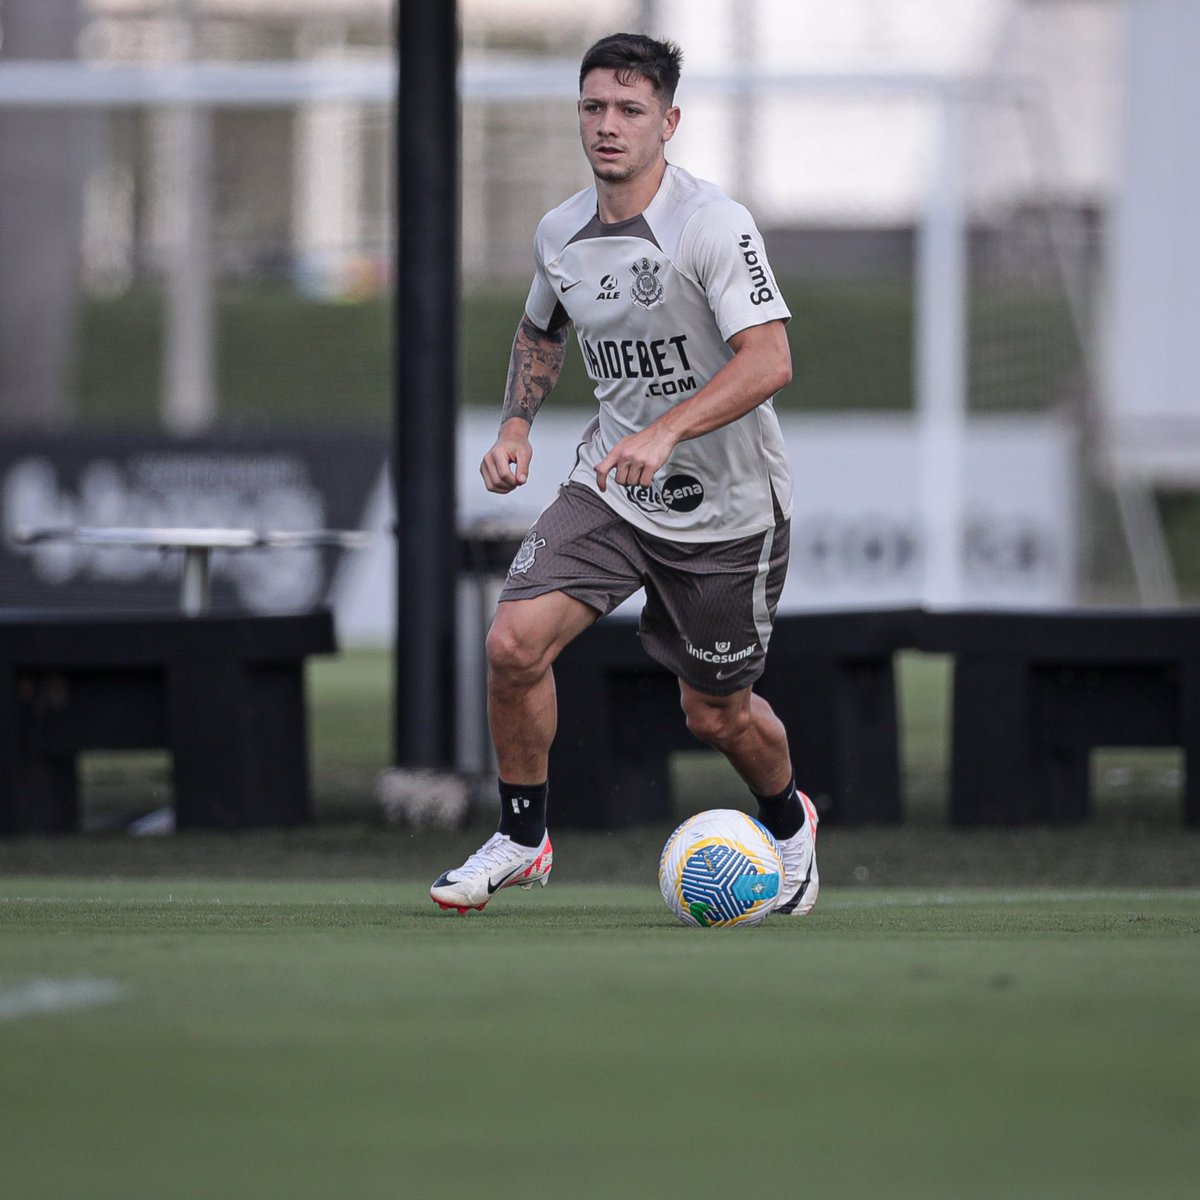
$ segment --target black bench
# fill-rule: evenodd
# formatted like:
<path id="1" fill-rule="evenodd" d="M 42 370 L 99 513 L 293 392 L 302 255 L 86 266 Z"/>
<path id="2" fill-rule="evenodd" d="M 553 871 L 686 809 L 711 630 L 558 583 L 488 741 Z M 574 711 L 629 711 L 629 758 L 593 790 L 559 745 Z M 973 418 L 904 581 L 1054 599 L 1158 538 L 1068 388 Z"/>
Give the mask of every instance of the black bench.
<path id="1" fill-rule="evenodd" d="M 332 615 L 326 611 L 296 616 L 246 617 L 59 613 L 51 615 L 0 611 L 0 836 L 69 831 L 78 827 L 80 803 L 77 756 L 83 750 L 167 748 L 172 755 L 176 824 L 179 829 L 296 826 L 310 819 L 307 723 L 303 671 L 305 657 L 336 650 Z"/>
<path id="2" fill-rule="evenodd" d="M 841 824 L 899 823 L 903 810 L 893 652 L 915 643 L 919 611 L 907 609 L 790 615 L 778 618 L 769 648 L 766 672 L 756 690 L 766 697 L 787 728 L 801 787 L 811 796 L 825 820 Z M 685 727 L 676 680 L 643 651 L 633 621 L 612 617 L 599 621 L 565 649 L 554 667 L 559 710 L 558 733 L 549 758 L 556 824 L 612 828 L 673 819 L 669 755 L 674 751 L 702 748 Z"/>
<path id="3" fill-rule="evenodd" d="M 1093 747 L 1181 745 L 1185 760 L 1184 819 L 1188 826 L 1200 827 L 1200 612 L 1173 611 L 1017 612 L 971 611 L 926 613 L 920 624 L 919 649 L 954 656 L 950 820 L 956 825 L 1020 825 L 1032 822 L 1067 824 L 1086 820 L 1090 814 L 1089 757 Z"/>

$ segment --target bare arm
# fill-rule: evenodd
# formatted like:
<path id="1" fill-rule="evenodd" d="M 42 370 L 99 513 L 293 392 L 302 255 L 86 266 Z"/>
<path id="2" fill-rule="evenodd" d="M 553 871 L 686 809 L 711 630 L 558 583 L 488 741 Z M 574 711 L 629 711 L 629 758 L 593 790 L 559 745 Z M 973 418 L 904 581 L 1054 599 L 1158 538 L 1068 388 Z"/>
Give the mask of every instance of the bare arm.
<path id="1" fill-rule="evenodd" d="M 526 482 L 532 454 L 528 433 L 535 416 L 557 381 L 564 361 L 569 328 L 565 325 L 551 332 L 539 329 L 524 315 L 517 329 L 511 352 L 498 439 L 481 461 L 480 472 L 489 491 L 505 493 Z"/>
<path id="2" fill-rule="evenodd" d="M 745 415 L 790 382 L 792 375 L 790 351 L 783 321 L 776 320 L 742 330 L 728 340 L 735 354 L 702 389 L 667 411 L 646 428 L 619 441 L 596 469 L 598 485 L 602 491 L 611 472 L 617 484 L 649 486 L 656 471 L 663 465 L 678 442 L 694 438 L 724 426 Z"/>
<path id="3" fill-rule="evenodd" d="M 565 324 L 554 332 L 542 331 L 524 315 L 517 329 L 511 352 L 501 419 L 502 425 L 512 417 L 523 417 L 530 425 L 545 399 L 557 381 L 564 361 L 569 329 Z"/>

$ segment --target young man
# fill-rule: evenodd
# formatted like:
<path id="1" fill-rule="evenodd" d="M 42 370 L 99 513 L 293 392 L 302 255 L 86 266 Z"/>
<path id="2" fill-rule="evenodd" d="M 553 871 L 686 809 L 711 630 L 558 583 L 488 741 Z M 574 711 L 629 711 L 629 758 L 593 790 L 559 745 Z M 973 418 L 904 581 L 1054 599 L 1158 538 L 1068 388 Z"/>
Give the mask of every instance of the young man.
<path id="1" fill-rule="evenodd" d="M 677 674 L 687 726 L 698 739 L 723 751 L 758 800 L 760 818 L 782 845 L 785 871 L 776 912 L 806 914 L 817 900 L 816 811 L 795 785 L 784 727 L 752 687 L 761 672 L 786 569 L 792 484 L 771 397 L 792 378 L 785 324 L 789 317 L 750 213 L 716 188 L 667 163 L 664 150 L 681 120 L 673 101 L 682 58 L 677 46 L 638 35 L 618 34 L 595 43 L 582 59 L 578 108 L 581 139 L 595 183 L 546 215 L 536 231 L 534 279 L 513 345 L 498 439 L 480 464 L 487 489 L 504 495 L 526 483 L 532 457 L 530 426 L 559 376 L 572 323 L 600 406 L 586 429 L 570 477 L 527 535 L 513 563 L 487 640 L 489 721 L 500 773 L 501 816 L 498 832 L 462 865 L 438 877 L 430 895 L 443 908 L 482 908 L 499 888 L 547 881 L 553 855 L 546 829 L 548 754 L 557 726 L 552 662 L 572 639 L 643 586 L 647 595 L 639 632 L 648 654 Z"/>

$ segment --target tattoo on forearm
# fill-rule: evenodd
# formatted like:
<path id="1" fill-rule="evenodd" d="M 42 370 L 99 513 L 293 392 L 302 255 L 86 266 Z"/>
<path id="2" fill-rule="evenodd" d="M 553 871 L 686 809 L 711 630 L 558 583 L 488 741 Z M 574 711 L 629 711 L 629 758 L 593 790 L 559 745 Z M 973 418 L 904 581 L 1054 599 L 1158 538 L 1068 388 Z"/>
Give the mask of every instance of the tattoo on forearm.
<path id="1" fill-rule="evenodd" d="M 514 339 L 506 383 L 501 423 L 513 417 L 520 417 L 532 423 L 542 404 L 556 383 L 564 361 L 569 331 L 566 325 L 552 332 L 541 331 L 526 318 L 522 318 Z"/>

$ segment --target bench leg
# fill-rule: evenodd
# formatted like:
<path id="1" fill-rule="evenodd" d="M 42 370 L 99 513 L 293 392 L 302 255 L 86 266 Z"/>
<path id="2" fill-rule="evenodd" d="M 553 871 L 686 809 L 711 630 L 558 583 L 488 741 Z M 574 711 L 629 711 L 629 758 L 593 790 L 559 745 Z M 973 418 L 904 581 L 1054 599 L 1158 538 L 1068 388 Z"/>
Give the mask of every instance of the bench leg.
<path id="1" fill-rule="evenodd" d="M 625 671 L 588 670 L 573 663 L 564 668 L 556 667 L 558 732 L 550 753 L 550 827 L 617 828 L 671 820 L 673 811 L 669 750 L 687 739 L 676 681 L 669 674 L 652 669 Z"/>
<path id="2" fill-rule="evenodd" d="M 0 835 L 37 835 L 75 832 L 79 828 L 80 806 L 80 792 L 77 760 L 74 756 L 47 758 L 20 757 L 5 789 L 8 794 L 0 803 Z"/>
<path id="3" fill-rule="evenodd" d="M 950 822 L 956 825 L 1021 825 L 1039 818 L 1038 782 L 1036 773 L 1026 664 L 1020 661 L 959 654 L 954 665 L 951 771 Z"/>
<path id="4" fill-rule="evenodd" d="M 300 825 L 309 818 L 311 809 L 307 760 L 307 735 L 301 666 L 251 667 L 232 659 L 214 661 L 197 659 L 176 664 L 171 671 L 170 708 L 177 827 L 229 829 Z"/>
<path id="5" fill-rule="evenodd" d="M 870 823 L 899 824 L 903 818 L 903 803 L 899 754 L 899 740 L 893 660 L 890 656 L 876 660 L 839 663 L 835 679 L 834 701 L 839 773 L 838 822 L 847 825 Z"/>
<path id="6" fill-rule="evenodd" d="M 1179 685 L 1180 689 L 1179 719 L 1181 740 L 1184 753 L 1184 782 L 1183 786 L 1184 822 L 1188 828 L 1200 828 L 1200 658 L 1186 660 L 1181 664 Z"/>
<path id="7" fill-rule="evenodd" d="M 0 662 L 0 836 L 74 832 L 78 827 L 80 812 L 80 792 L 77 758 L 71 753 L 38 753 L 32 709 L 41 703 L 35 680 L 19 676 L 11 662 Z"/>
<path id="8" fill-rule="evenodd" d="M 857 661 L 809 656 L 787 659 L 789 674 L 786 685 L 780 671 L 785 661 L 781 655 L 760 690 L 785 726 L 798 786 L 810 796 L 824 821 L 839 825 L 894 824 L 903 820 L 903 805 L 894 670 L 891 655 Z"/>
<path id="9" fill-rule="evenodd" d="M 1092 696 L 1087 680 L 1072 671 L 1032 668 L 1029 673 L 1029 684 L 1032 694 L 1032 732 L 1037 761 L 1039 817 L 1053 824 L 1073 824 L 1086 822 L 1091 817 L 1090 780 Z"/>

